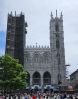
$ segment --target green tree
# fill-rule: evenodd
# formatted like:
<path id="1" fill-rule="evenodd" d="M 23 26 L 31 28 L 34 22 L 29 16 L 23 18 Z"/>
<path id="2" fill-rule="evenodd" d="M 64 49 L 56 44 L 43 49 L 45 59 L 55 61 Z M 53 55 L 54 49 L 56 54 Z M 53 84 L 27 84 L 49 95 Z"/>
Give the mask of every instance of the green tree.
<path id="1" fill-rule="evenodd" d="M 5 56 L 0 56 L 0 87 L 1 89 L 10 90 L 22 89 L 26 87 L 27 85 L 26 81 L 27 73 L 28 72 L 24 71 L 24 69 L 22 65 L 20 64 L 19 64 L 18 60 L 17 60 L 13 58 L 8 55 L 3 55 Z"/>

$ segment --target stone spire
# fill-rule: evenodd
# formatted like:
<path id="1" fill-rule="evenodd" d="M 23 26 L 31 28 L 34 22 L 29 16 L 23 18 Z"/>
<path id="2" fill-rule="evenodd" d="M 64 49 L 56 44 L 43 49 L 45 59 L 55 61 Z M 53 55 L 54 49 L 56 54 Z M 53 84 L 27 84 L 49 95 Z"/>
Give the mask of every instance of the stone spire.
<path id="1" fill-rule="evenodd" d="M 57 9 L 56 11 L 56 18 L 57 16 Z"/>
<path id="2" fill-rule="evenodd" d="M 37 44 L 38 44 L 36 41 L 36 47 L 37 49 Z"/>
<path id="3" fill-rule="evenodd" d="M 11 14 L 12 16 L 12 12 L 11 10 Z"/>
<path id="4" fill-rule="evenodd" d="M 51 18 L 53 18 L 53 15 L 51 11 Z"/>
<path id="5" fill-rule="evenodd" d="M 63 18 L 62 11 L 60 16 L 61 20 Z"/>
<path id="6" fill-rule="evenodd" d="M 15 17 L 16 15 L 16 10 L 15 12 Z"/>

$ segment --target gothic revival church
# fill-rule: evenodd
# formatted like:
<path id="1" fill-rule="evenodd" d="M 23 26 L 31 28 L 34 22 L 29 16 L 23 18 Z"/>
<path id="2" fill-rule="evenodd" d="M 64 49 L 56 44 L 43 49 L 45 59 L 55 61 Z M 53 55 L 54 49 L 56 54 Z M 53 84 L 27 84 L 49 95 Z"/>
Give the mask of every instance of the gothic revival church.
<path id="1" fill-rule="evenodd" d="M 65 85 L 66 81 L 66 73 L 65 58 L 64 40 L 63 22 L 63 19 L 62 12 L 59 18 L 57 15 L 57 10 L 56 12 L 56 17 L 53 17 L 52 13 L 51 12 L 50 27 L 50 47 L 32 46 L 28 46 L 25 48 L 24 55 L 24 68 L 27 70 L 28 74 L 28 78 L 27 80 L 30 85 L 34 85 L 36 84 L 40 85 L 51 84 L 58 84 Z"/>

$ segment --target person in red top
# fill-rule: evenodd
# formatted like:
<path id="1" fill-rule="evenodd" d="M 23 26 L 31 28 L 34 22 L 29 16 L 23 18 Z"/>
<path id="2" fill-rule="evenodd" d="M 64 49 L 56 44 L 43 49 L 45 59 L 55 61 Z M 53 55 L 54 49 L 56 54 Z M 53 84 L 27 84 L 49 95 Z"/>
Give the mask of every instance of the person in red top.
<path id="1" fill-rule="evenodd" d="M 36 95 L 34 93 L 32 96 L 32 99 L 37 99 Z"/>

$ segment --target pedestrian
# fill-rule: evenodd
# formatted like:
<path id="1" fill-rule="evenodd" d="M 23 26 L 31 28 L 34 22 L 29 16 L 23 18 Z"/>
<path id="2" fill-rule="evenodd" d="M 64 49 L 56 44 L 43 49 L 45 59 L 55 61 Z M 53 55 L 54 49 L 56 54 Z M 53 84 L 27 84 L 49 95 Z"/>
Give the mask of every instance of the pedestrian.
<path id="1" fill-rule="evenodd" d="M 32 96 L 32 99 L 37 99 L 36 95 L 34 93 Z"/>
<path id="2" fill-rule="evenodd" d="M 24 99 L 28 99 L 27 93 L 24 94 Z"/>

